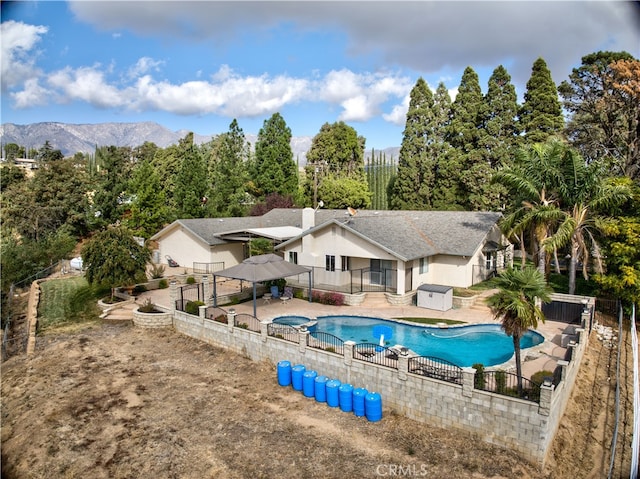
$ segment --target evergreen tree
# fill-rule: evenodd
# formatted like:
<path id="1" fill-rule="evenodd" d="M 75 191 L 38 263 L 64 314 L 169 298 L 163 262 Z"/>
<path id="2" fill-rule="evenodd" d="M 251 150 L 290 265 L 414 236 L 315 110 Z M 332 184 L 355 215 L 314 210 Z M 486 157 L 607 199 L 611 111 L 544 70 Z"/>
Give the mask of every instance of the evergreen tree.
<path id="1" fill-rule="evenodd" d="M 431 205 L 431 195 L 433 187 L 433 156 L 430 148 L 434 143 L 435 120 L 433 95 L 428 85 L 423 78 L 419 78 L 410 93 L 410 102 L 398 161 L 397 174 L 394 180 L 390 201 L 390 208 L 407 210 L 416 209 L 429 209 Z"/>
<path id="2" fill-rule="evenodd" d="M 561 83 L 559 90 L 564 102 L 564 107 L 571 114 L 566 131 L 571 142 L 581 153 L 589 163 L 606 157 L 612 161 L 612 169 L 618 173 L 634 179 L 640 179 L 640 62 L 626 52 L 612 52 L 602 51 L 584 56 L 580 68 L 574 68 L 568 80 Z"/>
<path id="3" fill-rule="evenodd" d="M 365 139 L 357 134 L 356 130 L 342 122 L 331 124 L 325 123 L 321 128 L 319 133 L 313 138 L 311 147 L 307 155 L 307 165 L 305 169 L 305 193 L 307 204 L 313 204 L 314 208 L 318 200 L 322 199 L 326 207 L 340 207 L 317 195 L 322 187 L 323 180 L 328 179 L 334 187 L 337 181 L 339 187 L 351 191 L 354 182 L 358 184 L 363 195 L 358 194 L 354 199 L 358 205 L 362 203 L 361 197 L 370 197 L 369 189 L 364 170 L 364 155 Z M 339 184 L 342 180 L 346 180 L 344 185 Z"/>
<path id="4" fill-rule="evenodd" d="M 255 155 L 252 174 L 256 196 L 263 199 L 268 195 L 274 193 L 284 196 L 290 196 L 294 198 L 298 197 L 298 183 L 297 166 L 293 159 L 293 153 L 291 149 L 291 131 L 282 117 L 279 113 L 275 113 L 269 119 L 265 121 L 258 135 L 255 148 Z"/>
<path id="5" fill-rule="evenodd" d="M 524 98 L 524 103 L 520 111 L 520 128 L 524 133 L 527 143 L 542 143 L 550 137 L 561 133 L 564 125 L 561 107 L 558 97 L 558 92 L 546 63 L 543 58 L 538 58 L 533 64 L 531 77 L 527 83 Z"/>
<path id="6" fill-rule="evenodd" d="M 216 148 L 213 153 L 211 194 L 207 206 L 212 217 L 243 216 L 251 202 L 247 192 L 248 177 L 247 164 L 249 160 L 249 146 L 246 142 L 244 132 L 239 126 L 235 118 L 230 124 L 229 131 L 221 135 L 219 139 L 215 142 Z"/>
<path id="7" fill-rule="evenodd" d="M 204 208 L 207 202 L 208 184 L 208 178 L 207 169 L 204 161 L 198 149 L 192 145 L 182 144 L 182 161 L 175 182 L 175 189 L 174 193 L 177 215 L 181 218 L 199 218 L 205 215 Z"/>
<path id="8" fill-rule="evenodd" d="M 95 175 L 97 184 L 95 194 L 93 198 L 93 211 L 98 224 L 112 224 L 119 220 L 124 199 L 123 193 L 126 189 L 131 165 L 130 161 L 131 153 L 130 148 L 110 146 L 97 148 L 95 155 L 96 159 L 97 171 Z"/>
<path id="9" fill-rule="evenodd" d="M 489 164 L 493 168 L 509 163 L 517 147 L 519 131 L 517 125 L 518 106 L 515 88 L 511 82 L 511 78 L 506 69 L 501 64 L 493 72 L 488 82 L 488 89 L 485 97 L 480 144 Z"/>
<path id="10" fill-rule="evenodd" d="M 132 179 L 129 185 L 129 193 L 132 198 L 129 215 L 125 220 L 125 225 L 138 236 L 148 238 L 160 230 L 169 219 L 169 210 L 167 205 L 165 193 L 161 186 L 160 178 L 153 166 L 151 159 L 145 159 L 137 164 L 133 171 Z"/>

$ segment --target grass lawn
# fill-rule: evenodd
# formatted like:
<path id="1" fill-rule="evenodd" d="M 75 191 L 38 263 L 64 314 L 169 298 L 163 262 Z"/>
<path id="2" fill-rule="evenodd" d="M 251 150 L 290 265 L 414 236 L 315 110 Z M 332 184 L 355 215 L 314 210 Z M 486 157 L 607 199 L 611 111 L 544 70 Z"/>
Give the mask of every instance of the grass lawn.
<path id="1" fill-rule="evenodd" d="M 88 284 L 84 277 L 70 277 L 68 278 L 51 280 L 41 283 L 41 292 L 38 310 L 38 332 L 40 333 L 61 327 L 73 323 L 99 319 L 99 310 L 97 306 L 97 300 L 94 291 Z"/>

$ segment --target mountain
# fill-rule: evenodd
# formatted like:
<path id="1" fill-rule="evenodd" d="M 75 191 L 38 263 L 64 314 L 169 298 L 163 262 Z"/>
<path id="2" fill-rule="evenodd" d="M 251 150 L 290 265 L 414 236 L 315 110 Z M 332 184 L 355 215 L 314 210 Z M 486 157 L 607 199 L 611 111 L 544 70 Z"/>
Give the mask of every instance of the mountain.
<path id="1" fill-rule="evenodd" d="M 51 122 L 45 122 L 25 125 L 7 123 L 0 125 L 0 140 L 2 144 L 15 143 L 28 149 L 33 148 L 40 149 L 47 140 L 54 149 L 58 149 L 66 156 L 71 156 L 78 152 L 87 153 L 94 153 L 96 146 L 123 146 L 134 147 L 139 146 L 146 142 L 152 142 L 163 149 L 176 143 L 190 132 L 186 130 L 172 131 L 154 122 L 120 123 L 74 124 Z M 312 137 L 308 136 L 292 137 L 291 144 L 294 160 L 299 160 L 301 165 L 306 164 L 306 154 L 312 144 Z M 209 136 L 194 134 L 194 143 L 201 144 L 210 141 L 217 133 L 213 133 Z M 388 158 L 393 157 L 397 162 L 399 147 L 392 147 L 384 150 Z M 258 135 L 251 134 L 245 134 L 246 140 L 254 146 Z M 364 152 L 366 157 L 370 157 L 371 149 Z"/>

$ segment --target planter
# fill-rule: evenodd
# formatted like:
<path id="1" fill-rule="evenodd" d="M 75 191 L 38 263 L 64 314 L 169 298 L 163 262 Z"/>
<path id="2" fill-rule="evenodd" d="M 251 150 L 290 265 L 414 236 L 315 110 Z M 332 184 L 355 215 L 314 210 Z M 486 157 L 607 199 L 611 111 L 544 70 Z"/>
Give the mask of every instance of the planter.
<path id="1" fill-rule="evenodd" d="M 480 295 L 475 295 L 473 296 L 453 296 L 452 300 L 452 304 L 454 309 L 460 309 L 469 308 L 475 304 L 476 300 Z"/>
<path id="2" fill-rule="evenodd" d="M 139 311 L 139 307 L 133 310 L 133 319 L 134 325 L 145 328 L 162 328 L 171 327 L 173 324 L 173 314 L 170 312 L 159 311 L 159 312 L 146 313 Z"/>

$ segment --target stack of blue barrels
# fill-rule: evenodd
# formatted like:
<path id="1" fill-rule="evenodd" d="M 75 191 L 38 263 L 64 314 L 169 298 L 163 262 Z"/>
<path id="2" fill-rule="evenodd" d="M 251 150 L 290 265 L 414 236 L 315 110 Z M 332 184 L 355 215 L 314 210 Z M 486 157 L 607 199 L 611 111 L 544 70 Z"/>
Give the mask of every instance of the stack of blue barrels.
<path id="1" fill-rule="evenodd" d="M 301 391 L 305 397 L 314 398 L 318 402 L 326 402 L 329 407 L 339 408 L 345 412 L 352 412 L 359 417 L 365 417 L 372 422 L 380 421 L 382 417 L 382 408 L 381 395 L 376 392 L 370 392 L 363 388 L 354 388 L 351 384 L 343 383 L 337 379 L 330 379 L 326 376 L 320 375 L 315 371 L 306 369 L 304 365 L 300 364 L 292 366 L 290 361 L 283 360 L 278 362 L 277 371 L 278 384 L 283 387 L 290 386 L 297 391 Z"/>

